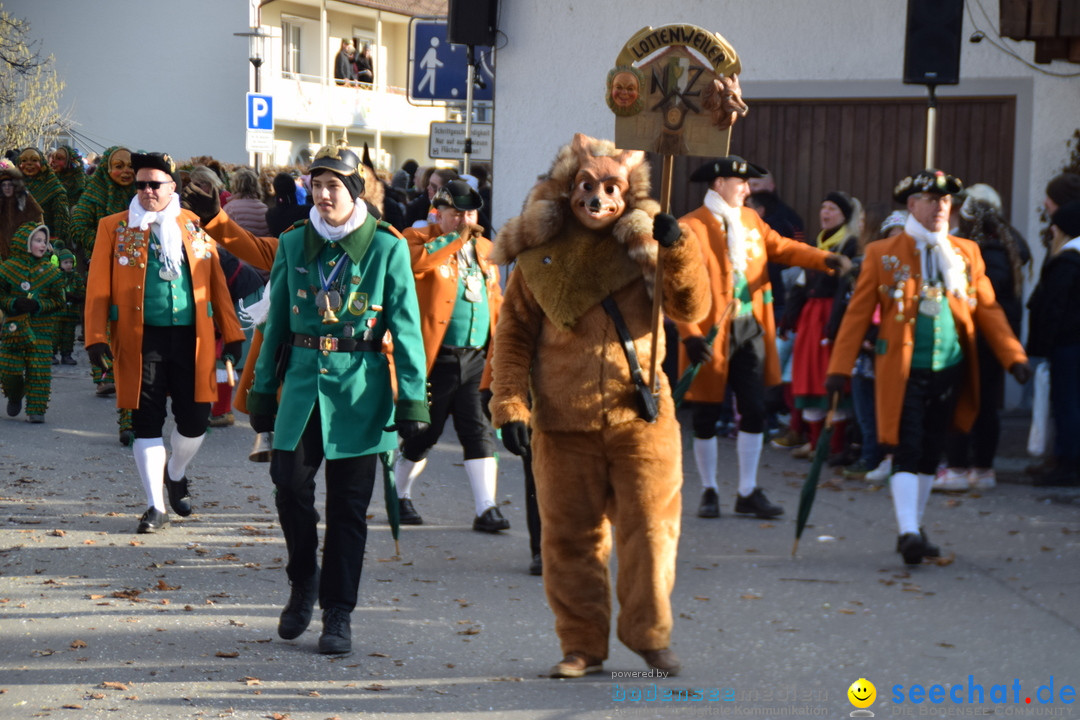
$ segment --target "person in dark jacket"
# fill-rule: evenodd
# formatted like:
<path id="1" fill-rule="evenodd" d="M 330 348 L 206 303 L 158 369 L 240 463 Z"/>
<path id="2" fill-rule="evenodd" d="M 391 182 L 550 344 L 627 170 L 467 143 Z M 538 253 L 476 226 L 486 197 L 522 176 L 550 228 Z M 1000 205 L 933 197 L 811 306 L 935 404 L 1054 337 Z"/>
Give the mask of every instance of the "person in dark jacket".
<path id="1" fill-rule="evenodd" d="M 270 235 L 278 237 L 296 222 L 307 218 L 310 210 L 310 205 L 300 205 L 297 200 L 295 179 L 288 173 L 283 172 L 274 177 L 273 184 L 275 204 L 266 211 L 266 223 Z"/>
<path id="2" fill-rule="evenodd" d="M 979 183 L 969 187 L 960 210 L 960 225 L 958 236 L 973 240 L 978 243 L 985 265 L 985 272 L 1014 333 L 1019 337 L 1022 318 L 1023 269 L 1031 260 L 1030 250 L 1024 238 L 1001 216 L 1002 206 L 998 193 L 988 185 Z M 939 491 L 987 490 L 996 486 L 993 464 L 1000 435 L 999 411 L 1004 401 L 1004 368 L 996 362 L 994 354 L 982 333 L 977 333 L 977 344 L 980 372 L 980 409 L 970 433 L 951 431 L 946 449 L 947 469 L 944 475 L 935 478 L 933 489 Z"/>
<path id="3" fill-rule="evenodd" d="M 1080 428 L 1080 201 L 1074 201 L 1060 207 L 1051 217 L 1053 239 L 1050 256 L 1043 268 L 1039 282 L 1029 301 L 1029 328 L 1028 351 L 1030 355 L 1050 359 L 1053 417 L 1056 429 L 1054 452 L 1057 459 L 1056 467 L 1048 473 L 1037 477 L 1034 484 L 1044 486 L 1080 486 L 1080 446 L 1076 442 Z"/>
<path id="4" fill-rule="evenodd" d="M 356 85 L 356 68 L 354 64 L 355 52 L 355 47 L 350 40 L 346 38 L 341 40 L 341 47 L 335 58 L 335 65 L 334 74 L 336 85 Z"/>

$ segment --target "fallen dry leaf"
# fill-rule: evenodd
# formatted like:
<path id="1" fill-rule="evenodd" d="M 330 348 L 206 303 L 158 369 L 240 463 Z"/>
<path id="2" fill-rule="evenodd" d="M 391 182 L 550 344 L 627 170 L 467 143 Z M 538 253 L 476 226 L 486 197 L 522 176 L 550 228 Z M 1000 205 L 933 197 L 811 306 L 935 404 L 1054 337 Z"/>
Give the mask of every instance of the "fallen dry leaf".
<path id="1" fill-rule="evenodd" d="M 374 683 L 363 688 L 363 689 L 376 692 L 390 690 L 391 688 L 378 683 Z"/>
<path id="2" fill-rule="evenodd" d="M 80 639 L 76 639 L 70 643 L 70 647 L 74 649 L 84 648 L 87 647 L 87 643 Z"/>
<path id="3" fill-rule="evenodd" d="M 66 536 L 66 532 L 61 529 L 54 529 L 47 534 L 57 537 L 62 537 Z"/>
<path id="4" fill-rule="evenodd" d="M 740 596 L 741 599 L 748 600 L 752 600 L 761 599 L 761 595 L 751 593 L 747 593 Z"/>
<path id="5" fill-rule="evenodd" d="M 261 680 L 257 678 L 248 676 L 243 678 L 241 682 L 244 682 L 246 685 L 251 686 L 261 685 Z"/>
<path id="6" fill-rule="evenodd" d="M 240 654 L 236 651 L 217 651 L 215 654 L 216 657 L 225 658 L 237 658 Z"/>
<path id="7" fill-rule="evenodd" d="M 181 589 L 181 586 L 173 586 L 169 585 L 162 579 L 157 582 L 156 589 L 160 591 L 170 591 L 177 590 Z"/>
<path id="8" fill-rule="evenodd" d="M 102 683 L 100 687 L 107 689 L 110 689 L 122 691 L 126 691 L 130 688 L 128 685 L 120 682 L 106 681 Z"/>

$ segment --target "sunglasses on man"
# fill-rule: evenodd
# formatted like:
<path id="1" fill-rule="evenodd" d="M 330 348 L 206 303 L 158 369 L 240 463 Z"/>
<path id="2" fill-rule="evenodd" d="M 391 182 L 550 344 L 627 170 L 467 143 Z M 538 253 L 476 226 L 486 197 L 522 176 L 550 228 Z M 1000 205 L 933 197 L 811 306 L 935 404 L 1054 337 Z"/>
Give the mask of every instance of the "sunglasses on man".
<path id="1" fill-rule="evenodd" d="M 175 181 L 136 181 L 135 184 L 137 190 L 144 190 L 148 188 L 155 191 L 159 189 L 162 185 L 174 182 Z"/>

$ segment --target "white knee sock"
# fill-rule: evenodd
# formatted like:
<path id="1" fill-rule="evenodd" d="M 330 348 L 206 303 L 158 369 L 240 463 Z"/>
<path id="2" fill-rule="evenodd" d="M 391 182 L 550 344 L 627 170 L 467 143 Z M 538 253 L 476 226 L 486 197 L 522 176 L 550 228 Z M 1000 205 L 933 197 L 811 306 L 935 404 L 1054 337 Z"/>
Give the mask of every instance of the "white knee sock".
<path id="1" fill-rule="evenodd" d="M 919 533 L 919 479 L 914 473 L 906 472 L 897 472 L 891 477 L 890 484 L 898 527 L 900 534 Z"/>
<path id="2" fill-rule="evenodd" d="M 934 475 L 920 473 L 918 476 L 918 512 L 917 519 L 919 528 L 923 527 L 923 517 L 931 492 Z"/>
<path id="3" fill-rule="evenodd" d="M 168 479 L 179 481 L 184 478 L 189 465 L 204 441 L 205 433 L 197 437 L 191 438 L 181 435 L 178 430 L 174 427 L 170 437 L 171 453 L 168 463 Z"/>
<path id="4" fill-rule="evenodd" d="M 716 478 L 718 459 L 717 437 L 705 439 L 693 438 L 693 451 L 697 468 L 703 489 L 717 489 L 717 482 Z"/>
<path id="5" fill-rule="evenodd" d="M 480 516 L 487 509 L 496 505 L 495 496 L 497 481 L 497 466 L 495 457 L 465 460 L 464 464 L 473 492 L 476 515 Z"/>
<path id="6" fill-rule="evenodd" d="M 738 471 L 739 475 L 738 494 L 744 497 L 749 496 L 755 490 L 759 462 L 763 444 L 763 433 L 749 433 L 740 431 L 737 436 Z"/>
<path id="7" fill-rule="evenodd" d="M 142 481 L 148 507 L 152 506 L 161 512 L 165 512 L 163 479 L 166 463 L 166 450 L 162 438 L 136 438 L 133 444 L 133 453 L 138 472 Z"/>
<path id="8" fill-rule="evenodd" d="M 420 475 L 426 466 L 427 458 L 422 459 L 416 462 L 409 461 L 399 454 L 396 462 L 394 466 L 394 474 L 399 499 L 411 498 L 411 488 L 414 482 Z"/>

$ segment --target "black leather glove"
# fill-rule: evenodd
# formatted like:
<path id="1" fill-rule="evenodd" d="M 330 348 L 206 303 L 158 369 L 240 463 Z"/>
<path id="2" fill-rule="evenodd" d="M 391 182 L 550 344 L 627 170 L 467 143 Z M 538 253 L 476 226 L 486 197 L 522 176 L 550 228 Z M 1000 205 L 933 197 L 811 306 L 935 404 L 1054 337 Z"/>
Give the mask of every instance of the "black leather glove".
<path id="1" fill-rule="evenodd" d="M 418 436 L 428 430 L 430 426 L 428 422 L 409 420 L 402 420 L 395 423 L 390 429 L 396 430 L 399 435 L 404 439 L 410 439 Z"/>
<path id="2" fill-rule="evenodd" d="M 514 421 L 506 424 L 501 427 L 502 442 L 508 451 L 515 455 L 523 457 L 528 456 L 531 451 L 531 442 L 528 427 L 526 423 L 518 421 Z"/>
<path id="3" fill-rule="evenodd" d="M 92 364 L 105 370 L 107 369 L 106 360 L 110 362 L 114 359 L 109 344 L 100 342 L 89 345 L 85 348 Z"/>
<path id="4" fill-rule="evenodd" d="M 13 314 L 19 315 L 24 314 L 32 314 L 37 313 L 40 309 L 40 303 L 32 298 L 22 297 L 17 297 L 12 303 Z"/>
<path id="5" fill-rule="evenodd" d="M 1033 377 L 1033 372 L 1028 362 L 1019 362 L 1013 364 L 1009 369 L 1010 374 L 1021 384 L 1025 384 Z"/>
<path id="6" fill-rule="evenodd" d="M 683 340 L 688 358 L 692 364 L 705 364 L 711 361 L 714 355 L 713 349 L 703 336 L 691 336 Z"/>
<path id="7" fill-rule="evenodd" d="M 222 361 L 231 360 L 234 366 L 238 363 L 241 358 L 242 350 L 242 341 L 233 341 L 224 344 L 222 354 Z"/>
<path id="8" fill-rule="evenodd" d="M 847 376 L 839 374 L 830 374 L 826 376 L 825 385 L 826 394 L 830 399 L 835 395 L 842 395 L 845 391 L 848 379 Z"/>
<path id="9" fill-rule="evenodd" d="M 205 225 L 221 211 L 220 198 L 216 192 L 206 192 L 193 183 L 189 183 L 183 188 L 181 205 L 197 215 L 201 223 Z"/>
<path id="10" fill-rule="evenodd" d="M 658 213 L 653 219 L 653 236 L 660 245 L 666 248 L 673 246 L 680 238 L 682 233 L 677 220 L 673 215 L 666 213 Z"/>
<path id="11" fill-rule="evenodd" d="M 249 414 L 249 423 L 251 427 L 256 433 L 273 432 L 276 419 L 274 415 L 255 413 Z"/>
<path id="12" fill-rule="evenodd" d="M 853 266 L 851 261 L 847 256 L 837 253 L 829 253 L 825 259 L 825 263 L 828 268 L 833 271 L 839 276 L 844 276 L 851 272 Z"/>

